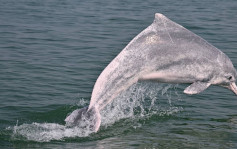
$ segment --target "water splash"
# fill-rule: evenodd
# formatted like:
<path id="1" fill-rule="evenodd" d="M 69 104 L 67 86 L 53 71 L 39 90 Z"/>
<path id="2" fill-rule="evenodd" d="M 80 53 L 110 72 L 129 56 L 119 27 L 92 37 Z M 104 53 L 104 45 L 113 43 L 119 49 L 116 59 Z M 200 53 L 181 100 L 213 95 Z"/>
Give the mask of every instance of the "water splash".
<path id="1" fill-rule="evenodd" d="M 75 137 L 85 137 L 92 133 L 89 129 L 80 129 L 80 127 L 73 127 L 71 128 L 63 125 L 52 123 L 34 123 L 30 124 L 23 124 L 19 126 L 14 126 L 13 129 L 13 139 L 18 140 L 26 139 L 27 140 L 41 142 L 48 142 L 52 140 L 63 140 L 64 138 Z"/>
<path id="2" fill-rule="evenodd" d="M 129 88 L 127 91 L 122 94 L 111 103 L 104 108 L 101 112 L 102 118 L 102 126 L 107 126 L 111 125 L 121 119 L 124 119 L 129 118 L 135 120 L 147 119 L 153 115 L 160 115 L 158 116 L 167 115 L 171 115 L 171 114 L 179 112 L 183 108 L 181 107 L 177 107 L 172 105 L 172 100 L 176 101 L 180 100 L 180 96 L 176 90 L 177 86 L 177 85 L 166 84 L 144 83 L 137 83 Z"/>
<path id="3" fill-rule="evenodd" d="M 178 92 L 174 89 L 178 86 L 176 85 L 159 84 L 149 83 L 137 83 L 129 88 L 129 89 L 118 97 L 111 103 L 104 108 L 101 112 L 102 124 L 101 123 L 102 128 L 106 129 L 106 127 L 111 126 L 122 119 L 127 119 L 131 120 L 134 128 L 143 126 L 137 121 L 141 120 L 146 119 L 154 115 L 164 116 L 165 115 L 171 115 L 182 110 L 182 107 L 177 107 L 172 104 L 180 99 Z M 89 126 L 90 120 L 84 118 L 81 123 L 77 126 L 71 127 L 70 126 L 53 123 L 37 123 L 17 125 L 13 127 L 13 133 L 12 138 L 16 140 L 28 140 L 40 142 L 48 142 L 52 140 L 63 140 L 67 138 L 82 137 L 86 137 L 93 133 Z M 79 106 L 83 106 L 87 103 L 84 99 L 76 104 Z"/>

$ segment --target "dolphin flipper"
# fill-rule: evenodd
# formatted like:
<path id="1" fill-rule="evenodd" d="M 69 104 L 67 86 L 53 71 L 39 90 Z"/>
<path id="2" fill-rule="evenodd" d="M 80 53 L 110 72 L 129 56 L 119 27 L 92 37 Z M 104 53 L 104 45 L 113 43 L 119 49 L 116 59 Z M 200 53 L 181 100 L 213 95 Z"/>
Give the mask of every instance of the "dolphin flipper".
<path id="1" fill-rule="evenodd" d="M 190 94 L 197 94 L 203 91 L 208 88 L 211 84 L 212 83 L 204 82 L 197 81 L 199 82 L 195 82 L 193 83 L 184 90 L 184 93 L 192 95 Z"/>

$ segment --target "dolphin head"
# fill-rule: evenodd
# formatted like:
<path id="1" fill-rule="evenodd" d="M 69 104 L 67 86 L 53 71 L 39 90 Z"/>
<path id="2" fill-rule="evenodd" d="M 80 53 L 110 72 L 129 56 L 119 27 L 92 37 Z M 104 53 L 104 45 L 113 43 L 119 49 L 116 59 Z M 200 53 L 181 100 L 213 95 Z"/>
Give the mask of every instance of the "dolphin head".
<path id="1" fill-rule="evenodd" d="M 236 83 L 237 76 L 237 72 L 232 63 L 230 59 L 229 59 L 225 54 L 223 58 L 222 56 L 222 62 L 220 68 L 221 68 L 219 72 L 219 75 L 216 76 L 218 76 L 215 81 L 215 84 L 219 85 L 223 87 L 225 87 L 229 89 L 237 95 L 237 87 L 235 81 Z"/>
<path id="2" fill-rule="evenodd" d="M 223 76 L 225 77 L 222 77 L 222 82 L 219 83 L 221 84 L 218 84 L 229 89 L 235 93 L 237 96 L 237 87 L 235 82 L 236 80 L 236 73 L 227 73 Z"/>

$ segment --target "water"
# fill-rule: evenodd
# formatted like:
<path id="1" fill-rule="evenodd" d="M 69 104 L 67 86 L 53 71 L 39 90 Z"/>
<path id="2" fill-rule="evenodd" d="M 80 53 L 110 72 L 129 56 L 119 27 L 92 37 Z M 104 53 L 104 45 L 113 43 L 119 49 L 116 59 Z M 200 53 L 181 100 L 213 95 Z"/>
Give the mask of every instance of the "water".
<path id="1" fill-rule="evenodd" d="M 139 0 L 135 1 L 111 1 L 107 0 L 99 1 L 80 1 L 70 0 L 60 1 L 52 0 L 48 1 L 24 0 L 9 0 L 1 1 L 0 10 L 0 102 L 0 148 L 111 148 L 233 148 L 237 148 L 237 131 L 236 96 L 228 90 L 218 87 L 212 86 L 199 95 L 188 96 L 182 92 L 186 85 L 175 85 L 140 82 L 128 89 L 102 111 L 102 127 L 98 133 L 91 133 L 86 129 L 80 129 L 76 127 L 66 127 L 64 121 L 65 117 L 74 110 L 88 105 L 93 86 L 98 76 L 105 67 L 127 44 L 132 38 L 153 22 L 155 12 L 161 12 L 174 21 L 182 25 L 205 39 L 220 49 L 228 55 L 236 67 L 237 65 L 237 31 L 237 2 L 233 0 L 225 1 L 211 0 L 207 2 L 203 0 L 161 1 L 152 0 L 146 1 Z"/>

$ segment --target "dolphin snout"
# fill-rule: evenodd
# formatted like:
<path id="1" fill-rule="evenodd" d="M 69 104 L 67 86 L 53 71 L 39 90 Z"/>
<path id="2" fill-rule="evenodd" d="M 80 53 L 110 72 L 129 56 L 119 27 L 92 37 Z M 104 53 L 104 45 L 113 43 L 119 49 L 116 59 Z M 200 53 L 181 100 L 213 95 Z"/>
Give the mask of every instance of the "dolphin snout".
<path id="1" fill-rule="evenodd" d="M 228 88 L 237 95 L 237 87 L 235 83 L 236 82 L 232 82 L 229 86 Z"/>

